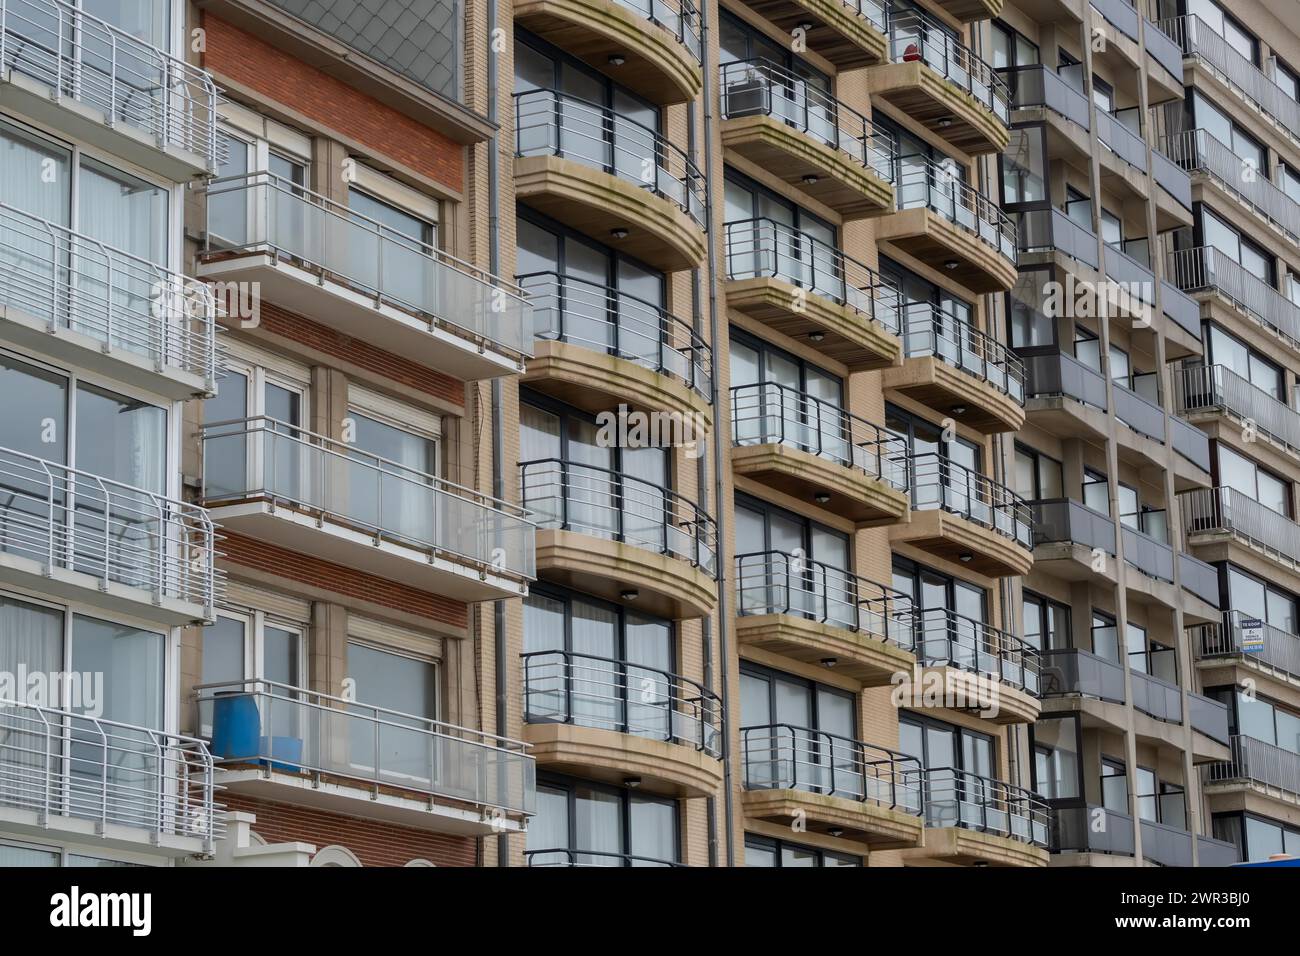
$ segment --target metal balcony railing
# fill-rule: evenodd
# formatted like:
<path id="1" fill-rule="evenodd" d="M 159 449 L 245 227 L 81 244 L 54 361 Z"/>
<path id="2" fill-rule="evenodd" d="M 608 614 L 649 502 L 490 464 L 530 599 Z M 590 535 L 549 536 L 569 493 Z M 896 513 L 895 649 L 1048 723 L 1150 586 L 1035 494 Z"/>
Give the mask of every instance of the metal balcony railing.
<path id="1" fill-rule="evenodd" d="M 1210 292 L 1220 295 L 1253 320 L 1274 332 L 1294 346 L 1300 346 L 1300 307 L 1268 283 L 1245 269 L 1215 247 L 1198 247 L 1172 253 L 1169 257 L 1168 272 L 1179 289 L 1190 294 Z"/>
<path id="2" fill-rule="evenodd" d="M 1018 242 L 1016 224 L 995 203 L 962 180 L 957 166 L 937 163 L 919 154 L 900 156 L 898 173 L 895 179 L 897 209 L 902 210 L 925 208 L 973 235 L 1013 264 L 1017 261 Z"/>
<path id="3" fill-rule="evenodd" d="M 908 649 L 915 645 L 915 616 L 911 598 L 901 592 L 826 563 L 812 560 L 802 555 L 776 551 L 764 551 L 735 556 L 735 573 L 738 616 L 785 614 L 846 629 Z"/>
<path id="4" fill-rule="evenodd" d="M 520 464 L 523 502 L 541 528 L 565 530 L 621 542 L 680 559 L 714 576 L 717 571 L 717 529 L 715 520 L 687 498 L 667 488 L 615 470 L 557 458 L 526 461 Z"/>
<path id="5" fill-rule="evenodd" d="M 206 187 L 207 211 L 206 256 L 236 252 L 263 252 L 318 274 L 320 282 L 333 281 L 421 319 L 433 320 L 472 338 L 481 338 L 519 355 L 531 355 L 532 319 L 527 301 L 514 285 L 400 231 L 280 177 L 265 171 L 213 180 Z"/>
<path id="6" fill-rule="evenodd" d="M 1223 486 L 1207 489 L 1196 489 L 1179 494 L 1183 527 L 1187 536 L 1211 533 L 1226 533 L 1286 564 L 1293 566 L 1300 562 L 1300 526 L 1290 519 L 1233 488 Z"/>
<path id="7" fill-rule="evenodd" d="M 607 730 L 685 745 L 714 757 L 721 757 L 723 741 L 723 711 L 720 698 L 698 682 L 660 669 L 633 662 L 559 650 L 523 653 L 525 723 L 564 723 Z"/>
<path id="8" fill-rule="evenodd" d="M 1172 161 L 1188 173 L 1203 176 L 1248 205 L 1257 215 L 1295 241 L 1300 241 L 1300 204 L 1268 178 L 1268 169 L 1250 170 L 1232 148 L 1224 144 L 1208 130 L 1201 128 L 1168 135 L 1163 138 L 1163 148 Z"/>
<path id="9" fill-rule="evenodd" d="M 1159 20 L 1158 28 L 1174 40 L 1187 58 L 1195 58 L 1253 107 L 1274 123 L 1285 134 L 1300 143 L 1300 103 L 1290 97 L 1271 79 L 1196 15 Z"/>
<path id="10" fill-rule="evenodd" d="M 652 129 L 609 108 L 578 97 L 548 89 L 536 89 L 514 94 L 518 157 L 552 155 L 574 161 L 636 185 L 677 206 L 703 229 L 707 228 L 707 181 L 686 152 Z"/>
<path id="11" fill-rule="evenodd" d="M 1056 803 L 1052 808 L 1052 830 L 1051 849 L 1053 853 L 1106 853 L 1132 856 L 1135 851 L 1135 829 L 1132 816 L 1091 804 L 1064 806 Z"/>
<path id="12" fill-rule="evenodd" d="M 0 202 L 0 306 L 43 319 L 53 335 L 64 329 L 88 337 L 104 350 L 121 349 L 139 355 L 160 371 L 172 369 L 200 377 L 209 393 L 216 389 L 216 299 L 207 285 L 44 219 Z"/>
<path id="13" fill-rule="evenodd" d="M 997 629 L 986 623 L 943 608 L 919 609 L 915 610 L 915 649 L 920 666 L 948 666 L 989 677 L 1035 696 L 1040 692 L 1041 659 L 1039 651 L 1008 631 Z"/>
<path id="14" fill-rule="evenodd" d="M 1041 696 L 1045 698 L 1069 695 L 1079 695 L 1116 703 L 1125 702 L 1125 685 L 1123 665 L 1081 649 L 1042 650 Z"/>
<path id="15" fill-rule="evenodd" d="M 1014 541 L 1026 549 L 1032 549 L 1032 513 L 1026 501 L 1007 487 L 938 453 L 925 453 L 912 456 L 912 503 L 915 510 L 943 509 L 974 522 Z"/>
<path id="16" fill-rule="evenodd" d="M 1024 366 L 1022 360 L 1005 345 L 963 320 L 957 318 L 938 306 L 922 302 L 910 302 L 904 308 L 904 352 L 907 357 L 937 356 L 948 364 L 990 385 L 999 392 L 1007 395 L 1020 405 L 1024 403 Z"/>
<path id="17" fill-rule="evenodd" d="M 1048 251 L 1058 251 L 1095 269 L 1099 267 L 1099 261 L 1097 238 L 1095 233 L 1073 221 L 1066 214 L 1055 208 L 1027 209 L 1016 214 L 1018 219 L 1017 233 L 1020 253 L 1024 254 Z"/>
<path id="18" fill-rule="evenodd" d="M 1059 395 L 1104 410 L 1108 407 L 1105 376 L 1065 353 L 1049 353 L 1021 357 L 1026 370 L 1026 393 L 1028 397 L 1051 396 Z"/>
<path id="19" fill-rule="evenodd" d="M 98 581 L 101 591 L 115 584 L 138 589 L 157 603 L 166 599 L 200 606 L 204 619 L 212 617 L 218 595 L 218 575 L 214 568 L 215 530 L 207 512 L 201 507 L 13 450 L 0 447 L 0 552 L 38 563 L 49 571 L 63 569 L 83 573 Z"/>
<path id="20" fill-rule="evenodd" d="M 214 797 L 213 758 L 202 740 L 144 727 L 38 706 L 20 699 L 0 698 L 0 806 L 36 813 L 45 828 L 56 827 L 59 817 L 95 821 L 99 827 L 126 827 L 149 831 L 156 841 L 166 837 L 198 839 L 209 854 L 224 830 L 224 816 Z"/>
<path id="21" fill-rule="evenodd" d="M 723 64 L 720 71 L 721 114 L 724 119 L 761 115 L 770 116 L 840 153 L 887 182 L 893 182 L 896 147 L 892 134 L 875 130 L 871 119 L 846 105 L 801 77 L 764 58 Z"/>
<path id="22" fill-rule="evenodd" d="M 902 491 L 907 491 L 909 475 L 906 439 L 850 413 L 838 405 L 812 396 L 795 388 L 773 381 L 732 387 L 731 392 L 733 443 L 740 446 L 776 443 L 795 448 L 855 470 Z"/>
<path id="23" fill-rule="evenodd" d="M 917 10 L 892 10 L 889 25 L 890 57 L 893 62 L 923 62 L 958 90 L 969 95 L 1004 124 L 1009 124 L 1010 97 L 1006 82 L 992 67 L 935 20 Z"/>
<path id="24" fill-rule="evenodd" d="M 733 280 L 767 277 L 779 279 L 806 290 L 811 294 L 845 306 L 896 335 L 899 331 L 899 292 L 895 286 L 872 269 L 849 257 L 837 248 L 796 229 L 766 217 L 728 222 L 725 227 L 727 278 Z"/>
<path id="25" fill-rule="evenodd" d="M 321 523 L 362 530 L 374 537 L 375 544 L 396 544 L 433 554 L 452 555 L 493 572 L 528 579 L 535 577 L 534 526 L 518 507 L 338 441 L 265 416 L 209 423 L 203 425 L 204 503 L 209 507 L 257 499 L 319 517 Z"/>
<path id="26" fill-rule="evenodd" d="M 1050 806 L 1035 792 L 997 780 L 952 768 L 932 769 L 923 771 L 926 826 L 936 828 L 959 827 L 1004 837 L 1045 848 L 1049 845 L 1052 812 Z"/>
<path id="27" fill-rule="evenodd" d="M 1042 65 L 1001 68 L 997 72 L 1006 81 L 1012 109 L 1046 108 L 1075 123 L 1085 130 L 1090 130 L 1090 115 L 1088 99 L 1082 91 L 1074 86 L 1056 71 Z"/>
<path id="28" fill-rule="evenodd" d="M 1300 677 L 1300 637 L 1262 621 L 1263 646 L 1260 650 L 1245 649 L 1242 622 L 1247 619 L 1262 620 L 1257 617 L 1238 610 L 1225 611 L 1223 622 L 1197 625 L 1188 629 L 1198 659 L 1210 659 L 1240 655 L 1293 677 Z"/>
<path id="29" fill-rule="evenodd" d="M 1252 421 L 1257 431 L 1295 454 L 1300 455 L 1300 413 L 1225 365 L 1187 366 L 1174 370 L 1173 379 L 1175 408 L 1182 415 L 1210 412 L 1226 413 L 1242 421 Z"/>
<path id="30" fill-rule="evenodd" d="M 1126 163 L 1144 174 L 1147 170 L 1147 145 L 1141 134 L 1132 130 L 1117 116 L 1098 108 L 1097 115 L 1097 135 L 1099 142 Z"/>
<path id="31" fill-rule="evenodd" d="M 712 400 L 713 350 L 691 326 L 662 307 L 634 295 L 574 276 L 555 272 L 539 272 L 515 277 L 532 305 L 535 337 L 546 340 L 556 340 L 622 358 L 680 381 L 708 401 Z"/>
<path id="32" fill-rule="evenodd" d="M 1233 734 L 1230 741 L 1231 759 L 1209 764 L 1202 769 L 1204 783 L 1245 783 L 1258 784 L 1300 797 L 1300 754 L 1250 736 Z"/>
<path id="33" fill-rule="evenodd" d="M 1091 5 L 1113 26 L 1126 36 L 1136 41 L 1138 34 L 1138 14 L 1134 6 L 1126 0 L 1090 0 Z"/>
<path id="34" fill-rule="evenodd" d="M 639 855 L 596 850 L 561 848 L 525 850 L 524 856 L 527 867 L 664 867 L 673 868 L 687 866 L 684 863 Z"/>
<path id="35" fill-rule="evenodd" d="M 885 748 L 821 730 L 780 723 L 742 728 L 740 732 L 745 790 L 797 790 L 870 804 L 919 816 L 921 812 L 922 771 L 918 759 Z"/>
<path id="36" fill-rule="evenodd" d="M 702 27 L 700 10 L 689 0 L 613 0 L 617 5 L 665 29 L 686 47 L 691 56 L 698 62 L 702 62 Z"/>
<path id="37" fill-rule="evenodd" d="M 201 157 L 209 171 L 215 172 L 220 161 L 217 131 L 217 89 L 210 74 L 63 0 L 0 0 L 0 74 L 20 74 L 50 87 L 52 100 L 69 99 L 103 113 L 109 127 L 120 124 L 151 137 L 160 149 L 180 149 Z"/>
<path id="38" fill-rule="evenodd" d="M 358 799 L 374 800 L 380 787 L 432 795 L 528 815 L 535 810 L 535 763 L 525 743 L 423 717 L 267 680 L 253 679 L 196 686 L 199 727 L 213 727 L 212 754 L 219 766 L 254 764 L 293 775 L 350 779 L 374 793 Z M 255 721 L 249 721 L 249 709 L 255 711 Z"/>

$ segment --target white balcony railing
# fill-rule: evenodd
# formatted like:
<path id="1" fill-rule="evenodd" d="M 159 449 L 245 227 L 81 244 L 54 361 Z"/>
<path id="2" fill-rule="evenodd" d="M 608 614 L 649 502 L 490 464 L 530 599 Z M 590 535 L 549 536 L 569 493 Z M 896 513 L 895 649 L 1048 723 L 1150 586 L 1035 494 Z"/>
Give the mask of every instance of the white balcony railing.
<path id="1" fill-rule="evenodd" d="M 1248 270 L 1216 247 L 1206 246 L 1175 251 L 1168 256 L 1167 273 L 1179 290 L 1188 294 L 1213 293 L 1222 297 L 1254 321 L 1272 331 L 1293 346 L 1300 346 L 1300 305 Z"/>
<path id="2" fill-rule="evenodd" d="M 1205 783 L 1224 783 L 1242 781 L 1261 784 L 1300 797 L 1300 754 L 1253 737 L 1242 735 L 1232 735 L 1230 745 L 1232 759 L 1207 765 L 1203 771 Z"/>
<path id="3" fill-rule="evenodd" d="M 1295 455 L 1300 455 L 1300 413 L 1225 365 L 1201 366 L 1197 365 L 1174 370 L 1172 377 L 1176 413 L 1184 416 L 1207 412 L 1225 412 L 1240 420 L 1253 422 L 1257 432 L 1271 439 Z"/>
<path id="4" fill-rule="evenodd" d="M 123 125 L 151 137 L 160 149 L 179 149 L 201 157 L 210 173 L 218 169 L 217 89 L 209 73 L 161 50 L 102 19 L 88 14 L 78 5 L 55 0 L 0 0 L 0 77 L 25 76 L 50 88 L 52 100 L 69 99 L 101 112 L 108 126 Z"/>
<path id="5" fill-rule="evenodd" d="M 1229 487 L 1217 487 L 1184 492 L 1180 497 L 1183 526 L 1187 535 L 1226 533 L 1289 566 L 1300 566 L 1300 525 L 1236 489 Z"/>

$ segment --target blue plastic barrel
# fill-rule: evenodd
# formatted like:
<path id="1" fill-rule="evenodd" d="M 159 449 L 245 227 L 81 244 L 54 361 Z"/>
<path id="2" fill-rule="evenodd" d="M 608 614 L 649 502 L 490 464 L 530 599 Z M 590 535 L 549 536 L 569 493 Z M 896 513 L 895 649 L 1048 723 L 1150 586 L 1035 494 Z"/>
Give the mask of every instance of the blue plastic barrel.
<path id="1" fill-rule="evenodd" d="M 260 718 L 254 695 L 240 691 L 224 691 L 214 694 L 213 711 L 213 731 L 211 749 L 215 757 L 223 759 L 254 759 L 259 756 Z"/>

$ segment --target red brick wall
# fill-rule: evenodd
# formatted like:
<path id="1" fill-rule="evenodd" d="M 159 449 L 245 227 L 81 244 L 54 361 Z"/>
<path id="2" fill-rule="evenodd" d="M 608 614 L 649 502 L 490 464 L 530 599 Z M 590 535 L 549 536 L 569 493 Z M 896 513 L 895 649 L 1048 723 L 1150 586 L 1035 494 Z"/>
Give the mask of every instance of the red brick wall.
<path id="1" fill-rule="evenodd" d="M 220 547 L 230 562 L 334 592 L 340 595 L 361 599 L 460 628 L 467 627 L 467 607 L 464 603 L 295 552 L 290 550 L 225 530 Z"/>
<path id="2" fill-rule="evenodd" d="M 286 106 L 311 119 L 458 192 L 463 188 L 463 148 L 451 139 L 317 69 L 303 63 L 243 30 L 205 12 L 202 21 L 207 36 L 203 66 Z"/>
<path id="3" fill-rule="evenodd" d="M 229 810 L 252 813 L 257 817 L 252 829 L 268 843 L 299 842 L 314 844 L 318 851 L 326 846 L 337 845 L 347 848 L 366 866 L 402 866 L 414 859 L 423 859 L 440 866 L 473 866 L 476 862 L 476 843 L 475 838 L 434 833 L 313 809 L 247 798 L 240 795 L 227 793 L 221 798 Z"/>

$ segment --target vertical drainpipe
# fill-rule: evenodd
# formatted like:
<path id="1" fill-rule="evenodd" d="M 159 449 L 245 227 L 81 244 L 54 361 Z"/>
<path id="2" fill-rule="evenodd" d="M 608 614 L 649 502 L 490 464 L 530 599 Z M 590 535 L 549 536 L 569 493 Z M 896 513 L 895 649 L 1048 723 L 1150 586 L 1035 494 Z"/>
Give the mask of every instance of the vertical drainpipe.
<path id="1" fill-rule="evenodd" d="M 487 0 L 488 49 L 487 56 L 488 119 L 493 125 L 489 146 L 488 162 L 489 246 L 489 272 L 495 276 L 500 272 L 499 220 L 499 184 L 498 59 L 493 40 L 498 24 L 497 0 Z M 507 659 L 505 637 L 505 601 L 499 600 L 493 603 L 495 657 L 496 736 L 508 738 L 508 683 L 506 677 Z M 492 467 L 493 495 L 499 500 L 505 500 L 503 451 L 504 447 L 503 392 L 500 377 L 491 379 L 492 423 Z M 510 866 L 508 835 L 502 831 L 497 837 L 498 866 Z"/>

